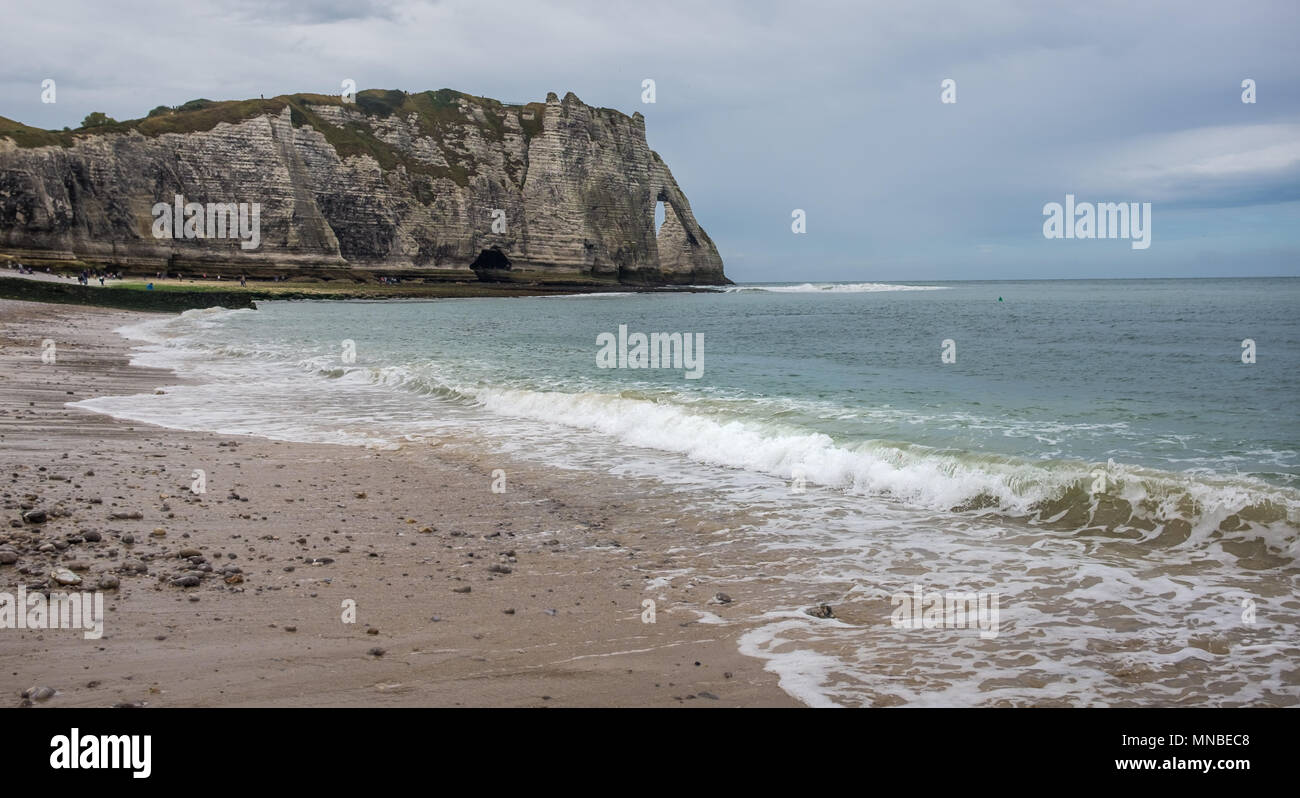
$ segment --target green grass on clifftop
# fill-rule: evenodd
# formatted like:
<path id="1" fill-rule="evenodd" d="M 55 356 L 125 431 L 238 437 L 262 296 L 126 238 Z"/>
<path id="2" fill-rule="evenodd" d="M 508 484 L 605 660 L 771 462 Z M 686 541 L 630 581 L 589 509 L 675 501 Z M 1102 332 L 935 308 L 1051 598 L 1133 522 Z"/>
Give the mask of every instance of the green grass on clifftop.
<path id="1" fill-rule="evenodd" d="M 85 137 L 133 131 L 148 137 L 210 131 L 221 123 L 238 124 L 261 116 L 278 115 L 288 106 L 293 125 L 311 127 L 322 134 L 341 158 L 364 155 L 371 157 L 387 172 L 401 166 L 409 173 L 450 180 L 463 187 L 469 184 L 473 168 L 461 159 L 449 158 L 450 165 L 444 166 L 423 161 L 377 137 L 368 125 L 354 120 L 338 126 L 314 111 L 313 106 L 343 106 L 342 96 L 300 93 L 264 99 L 215 101 L 203 98 L 192 100 L 174 108 L 159 105 L 142 118 L 61 131 L 43 130 L 0 116 L 0 137 L 10 138 L 21 148 L 53 146 L 70 147 Z M 434 139 L 444 150 L 454 153 L 457 143 L 449 138 L 463 124 L 477 125 L 485 138 L 500 143 L 506 132 L 505 115 L 516 115 L 525 137 L 540 135 L 546 103 L 529 103 L 524 106 L 514 106 L 448 89 L 411 93 L 403 91 L 371 89 L 356 93 L 355 108 L 367 117 L 382 118 L 396 116 L 413 121 L 421 134 Z M 462 101 L 470 106 L 468 115 L 461 108 Z"/>

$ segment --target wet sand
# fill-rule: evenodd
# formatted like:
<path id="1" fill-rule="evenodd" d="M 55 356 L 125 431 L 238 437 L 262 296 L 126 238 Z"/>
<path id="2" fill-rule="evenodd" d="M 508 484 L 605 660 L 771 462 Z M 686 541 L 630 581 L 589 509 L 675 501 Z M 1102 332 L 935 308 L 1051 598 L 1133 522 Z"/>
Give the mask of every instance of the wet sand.
<path id="1" fill-rule="evenodd" d="M 728 520 L 675 517 L 671 490 L 646 481 L 505 462 L 507 490 L 494 494 L 492 469 L 455 448 L 424 444 L 388 451 L 190 432 L 125 422 L 65 405 L 95 396 L 143 392 L 179 382 L 172 373 L 129 366 L 129 344 L 111 330 L 147 316 L 136 312 L 0 300 L 0 495 L 4 509 L 0 547 L 17 553 L 16 563 L 0 565 L 0 592 L 46 588 L 56 567 L 72 568 L 85 590 L 106 583 L 104 637 L 88 641 L 79 630 L 0 629 L 0 695 L 16 706 L 27 687 L 49 686 L 58 692 L 36 706 L 758 706 L 798 706 L 759 661 L 738 654 L 736 639 L 749 628 L 745 603 L 718 604 L 710 599 L 730 586 L 694 579 L 673 587 L 673 601 L 657 604 L 654 624 L 642 621 L 645 585 L 675 567 L 678 551 Z M 56 363 L 41 363 L 41 341 L 55 340 Z M 191 492 L 195 468 L 205 471 L 206 493 Z M 45 523 L 22 521 L 28 510 L 46 510 Z M 699 623 L 704 612 L 735 623 Z M 344 622 L 348 602 L 355 602 L 355 623 Z M 189 574 L 198 586 L 174 584 Z"/>

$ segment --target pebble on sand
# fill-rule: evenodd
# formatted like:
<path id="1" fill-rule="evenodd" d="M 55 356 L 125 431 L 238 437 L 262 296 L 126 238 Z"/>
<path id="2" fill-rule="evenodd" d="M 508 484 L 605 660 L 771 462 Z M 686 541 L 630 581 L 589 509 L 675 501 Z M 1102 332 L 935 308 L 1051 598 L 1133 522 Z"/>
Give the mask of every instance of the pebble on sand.
<path id="1" fill-rule="evenodd" d="M 80 584 L 82 580 L 80 576 L 65 568 L 55 568 L 51 575 L 52 579 L 60 585 L 71 586 Z"/>

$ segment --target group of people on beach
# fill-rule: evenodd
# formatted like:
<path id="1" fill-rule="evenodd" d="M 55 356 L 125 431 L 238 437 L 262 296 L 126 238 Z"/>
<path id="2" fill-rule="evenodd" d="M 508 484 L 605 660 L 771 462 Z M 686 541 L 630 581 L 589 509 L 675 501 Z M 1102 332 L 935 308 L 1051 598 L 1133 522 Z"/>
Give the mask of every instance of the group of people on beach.
<path id="1" fill-rule="evenodd" d="M 102 271 L 98 270 L 82 270 L 77 276 L 77 281 L 82 285 L 90 285 L 92 280 L 97 280 L 101 286 L 105 285 L 106 280 L 111 279 L 122 279 L 120 273 Z M 65 277 L 61 273 L 59 277 Z"/>
<path id="2" fill-rule="evenodd" d="M 92 280 L 97 280 L 101 286 L 105 285 L 107 280 L 119 280 L 123 279 L 120 272 L 113 272 L 83 269 L 76 277 L 77 281 L 82 285 L 89 285 Z M 9 260 L 4 263 L 10 270 L 14 270 L 23 275 L 36 275 L 38 271 L 18 260 Z M 44 274 L 64 279 L 70 275 L 59 272 L 55 272 L 47 265 L 43 270 Z M 204 280 L 213 279 L 219 281 L 225 279 L 221 273 L 212 278 L 206 273 L 200 273 L 199 278 Z M 155 274 L 155 279 L 159 281 L 173 276 L 169 273 L 160 271 Z M 247 275 L 241 274 L 238 279 L 240 287 L 247 287 Z M 399 281 L 395 278 L 381 278 L 381 281 L 395 284 Z M 274 282 L 286 281 L 287 277 L 279 276 L 272 277 Z M 185 276 L 179 272 L 174 275 L 176 280 L 183 281 Z M 192 275 L 191 280 L 196 278 Z"/>
<path id="3" fill-rule="evenodd" d="M 97 279 L 102 287 L 107 279 L 121 279 L 121 273 L 96 270 L 92 271 L 83 269 L 76 277 L 79 284 L 89 285 L 92 279 Z M 7 265 L 9 269 L 15 270 L 22 275 L 33 275 L 38 274 L 36 270 L 20 261 L 9 261 Z M 65 279 L 66 274 L 53 272 L 48 266 L 43 269 L 45 274 Z"/>
<path id="4" fill-rule="evenodd" d="M 120 274 L 104 272 L 96 270 L 93 273 L 87 270 L 82 270 L 78 277 L 78 282 L 83 285 L 89 285 L 92 278 L 97 280 L 101 286 L 105 285 L 106 279 L 121 279 Z"/>

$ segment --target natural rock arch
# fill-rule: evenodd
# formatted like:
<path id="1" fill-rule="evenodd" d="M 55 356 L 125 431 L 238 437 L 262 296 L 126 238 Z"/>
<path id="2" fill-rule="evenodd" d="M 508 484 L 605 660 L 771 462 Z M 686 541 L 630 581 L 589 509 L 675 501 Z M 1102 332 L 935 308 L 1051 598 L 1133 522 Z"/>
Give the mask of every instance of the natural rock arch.
<path id="1" fill-rule="evenodd" d="M 664 222 L 655 234 L 657 266 L 661 273 L 670 272 L 694 272 L 702 249 L 700 242 L 691 229 L 694 225 L 686 220 L 691 218 L 689 208 L 684 208 L 672 191 L 664 186 L 654 196 L 655 200 L 651 210 L 651 224 L 653 228 L 655 210 L 661 201 L 664 205 Z"/>

